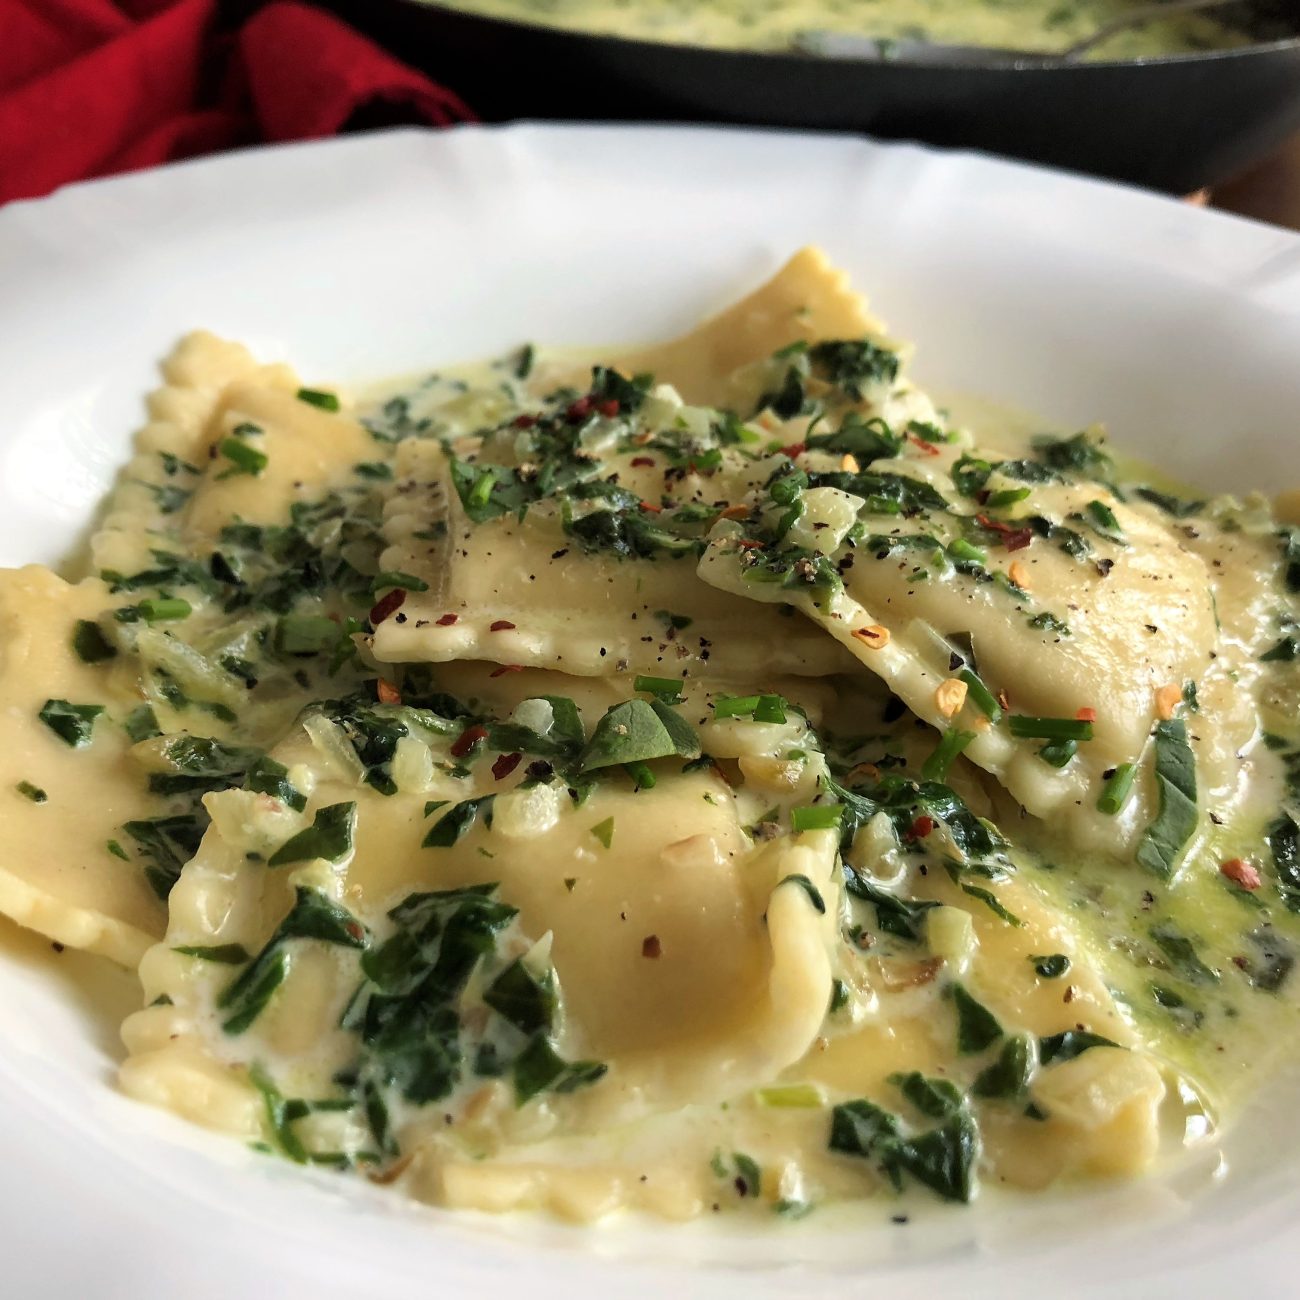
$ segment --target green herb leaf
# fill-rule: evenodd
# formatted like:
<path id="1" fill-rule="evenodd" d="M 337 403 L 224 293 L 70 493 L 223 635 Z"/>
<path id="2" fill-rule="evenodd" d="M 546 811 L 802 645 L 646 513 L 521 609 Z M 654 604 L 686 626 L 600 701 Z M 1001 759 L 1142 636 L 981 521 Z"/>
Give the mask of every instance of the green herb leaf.
<path id="1" fill-rule="evenodd" d="M 988 908 L 1004 922 L 1016 928 L 1020 928 L 1023 924 L 1022 920 L 1008 909 L 1002 903 L 993 892 L 987 889 L 963 881 L 959 883 L 963 892 L 985 904 Z"/>
<path id="2" fill-rule="evenodd" d="M 1023 1096 L 1027 1089 L 1034 1070 L 1033 1040 L 1024 1035 L 1017 1035 L 1006 1038 L 996 1060 L 978 1075 L 972 1086 L 974 1096 L 991 1099 L 1013 1099 Z"/>
<path id="3" fill-rule="evenodd" d="M 263 754 L 248 769 L 245 779 L 245 788 L 254 792 L 268 795 L 278 799 L 288 807 L 299 812 L 305 809 L 307 800 L 305 795 L 290 783 L 286 766 Z"/>
<path id="4" fill-rule="evenodd" d="M 1189 981 L 1200 984 L 1217 983 L 1220 977 L 1218 973 L 1202 961 L 1194 944 L 1169 921 L 1162 921 L 1153 926 L 1149 932 L 1152 938 L 1176 971 Z"/>
<path id="5" fill-rule="evenodd" d="M 634 688 L 637 692 L 648 693 L 671 705 L 680 703 L 681 699 L 682 680 L 640 675 L 634 679 Z"/>
<path id="6" fill-rule="evenodd" d="M 210 946 L 194 946 L 188 945 L 174 946 L 171 951 L 201 960 L 222 964 L 238 965 L 249 961 L 251 956 L 243 945 L 235 943 Z"/>
<path id="7" fill-rule="evenodd" d="M 315 814 L 312 825 L 301 830 L 282 845 L 268 860 L 268 866 L 277 867 L 303 861 L 318 859 L 338 863 L 352 852 L 357 810 L 356 802 L 342 802 L 321 808 Z"/>
<path id="8" fill-rule="evenodd" d="M 1035 971 L 1039 977 L 1047 979 L 1058 978 L 1069 971 L 1071 964 L 1070 959 L 1064 954 L 1059 953 L 1047 955 L 1032 955 L 1027 959 L 1033 964 Z"/>
<path id="9" fill-rule="evenodd" d="M 295 902 L 261 951 L 217 999 L 217 1007 L 231 1013 L 222 1024 L 223 1031 L 232 1036 L 240 1035 L 258 1018 L 288 974 L 290 961 L 285 945 L 292 940 L 311 940 L 361 950 L 367 943 L 365 929 L 352 914 L 318 890 L 299 886 L 295 889 Z"/>
<path id="10" fill-rule="evenodd" d="M 959 983 L 954 982 L 950 985 L 952 998 L 956 1010 L 958 1026 L 957 1039 L 959 1052 L 964 1055 L 979 1053 L 988 1048 L 1003 1035 L 1002 1027 L 995 1017 Z"/>
<path id="11" fill-rule="evenodd" d="M 591 827 L 591 832 L 607 851 L 611 847 L 615 826 L 615 820 L 612 816 Z"/>
<path id="12" fill-rule="evenodd" d="M 261 1065 L 255 1063 L 249 1069 L 249 1079 L 262 1097 L 266 1117 L 277 1147 L 282 1154 L 296 1163 L 305 1164 L 308 1160 L 308 1152 L 293 1130 L 289 1112 L 290 1104 L 275 1085 Z"/>
<path id="13" fill-rule="evenodd" d="M 485 1003 L 526 1036 L 551 1029 L 557 1006 L 557 996 L 553 973 L 549 970 L 539 977 L 533 974 L 521 959 L 516 959 L 496 978 L 483 995 Z"/>
<path id="14" fill-rule="evenodd" d="M 98 623 L 91 620 L 81 619 L 76 622 L 72 642 L 74 651 L 82 662 L 89 664 L 100 663 L 114 658 L 117 654 L 116 648 L 107 638 Z"/>
<path id="15" fill-rule="evenodd" d="M 826 903 L 821 893 L 806 874 L 796 873 L 784 877 L 779 883 L 778 887 L 792 883 L 804 891 L 816 912 L 824 915 L 826 911 Z"/>
<path id="16" fill-rule="evenodd" d="M 1165 879 L 1171 876 L 1197 826 L 1197 789 L 1195 760 L 1182 718 L 1158 722 L 1155 731 L 1155 773 L 1159 797 L 1159 809 L 1156 819 L 1148 828 L 1136 854 L 1138 862 Z"/>
<path id="17" fill-rule="evenodd" d="M 461 801 L 451 806 L 439 819 L 424 837 L 421 847 L 430 848 L 451 848 L 472 828 L 481 811 L 486 823 L 490 826 L 490 814 L 495 796 L 489 795 Z M 434 808 L 444 807 L 444 803 L 438 802 Z"/>
<path id="18" fill-rule="evenodd" d="M 1068 1030 L 1060 1033 L 1039 1039 L 1039 1059 L 1044 1066 L 1058 1062 L 1062 1063 L 1073 1059 L 1085 1051 L 1098 1047 L 1119 1047 L 1114 1041 L 1089 1031 L 1081 1030 Z"/>
<path id="19" fill-rule="evenodd" d="M 123 721 L 122 725 L 124 730 L 133 743 L 135 743 L 158 736 L 162 734 L 153 710 L 148 704 L 142 704 L 133 709 Z"/>
<path id="20" fill-rule="evenodd" d="M 94 720 L 105 711 L 101 705 L 75 704 L 63 699 L 48 699 L 38 714 L 41 721 L 62 740 L 72 748 L 81 748 L 90 743 Z"/>
<path id="21" fill-rule="evenodd" d="M 888 1079 L 919 1112 L 929 1118 L 942 1120 L 959 1111 L 964 1106 L 964 1098 L 960 1089 L 950 1080 L 926 1077 L 917 1071 L 891 1074 Z"/>
<path id="22" fill-rule="evenodd" d="M 1278 891 L 1286 907 L 1293 912 L 1300 912 L 1300 825 L 1291 814 L 1285 811 L 1269 825 L 1266 836 L 1277 878 Z"/>
<path id="23" fill-rule="evenodd" d="M 542 1092 L 568 1093 L 596 1082 L 606 1074 L 608 1067 L 602 1063 L 591 1061 L 567 1062 L 558 1054 L 545 1034 L 537 1034 L 515 1061 L 512 1073 L 517 1105 L 521 1106 Z"/>
<path id="24" fill-rule="evenodd" d="M 672 756 L 694 759 L 700 755 L 700 743 L 692 727 L 671 708 L 658 699 L 651 701 L 632 699 L 611 707 L 599 721 L 579 760 L 579 770 L 585 772 L 608 767 Z"/>
<path id="25" fill-rule="evenodd" d="M 833 1107 L 829 1149 L 849 1155 L 871 1157 L 881 1148 L 889 1149 L 900 1134 L 900 1123 L 897 1117 L 869 1100 L 859 1099 Z"/>

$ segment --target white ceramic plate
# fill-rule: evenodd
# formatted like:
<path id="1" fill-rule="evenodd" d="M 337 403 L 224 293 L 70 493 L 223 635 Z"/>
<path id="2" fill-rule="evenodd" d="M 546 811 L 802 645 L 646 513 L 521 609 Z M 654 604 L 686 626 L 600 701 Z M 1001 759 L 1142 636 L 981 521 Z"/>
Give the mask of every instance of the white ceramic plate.
<path id="1" fill-rule="evenodd" d="M 1010 400 L 1061 424 L 1107 420 L 1119 442 L 1209 487 L 1300 487 L 1300 237 L 1136 192 L 987 159 L 827 137 L 679 129 L 520 127 L 397 134 L 248 153 L 80 187 L 0 212 L 0 563 L 56 559 L 70 549 L 124 454 L 160 357 L 183 330 L 202 325 L 294 362 L 310 380 L 355 382 L 500 350 L 532 337 L 567 342 L 668 336 L 757 282 L 802 243 L 818 242 L 851 271 L 898 333 L 921 341 L 916 371 L 923 383 Z M 112 1090 L 115 1009 L 130 1006 L 130 979 L 7 928 L 0 929 L 0 1256 L 5 1296 L 122 1300 L 373 1296 L 550 1300 L 587 1296 L 726 1300 L 871 1295 L 1208 1297 L 1294 1295 L 1300 1207 L 1300 1088 L 1280 1085 L 1228 1135 L 1146 1184 L 933 1212 L 896 1226 L 887 1206 L 756 1230 L 626 1224 L 582 1231 L 539 1222 L 450 1216 L 404 1204 L 361 1183 L 269 1161 L 124 1100 Z M 105 982 L 98 1013 L 74 977 L 79 970 Z"/>

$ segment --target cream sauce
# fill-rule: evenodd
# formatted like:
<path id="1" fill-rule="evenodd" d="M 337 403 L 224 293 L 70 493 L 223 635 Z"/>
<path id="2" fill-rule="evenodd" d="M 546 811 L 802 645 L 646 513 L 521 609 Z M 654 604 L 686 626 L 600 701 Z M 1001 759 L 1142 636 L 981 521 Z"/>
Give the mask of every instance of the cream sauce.
<path id="1" fill-rule="evenodd" d="M 1047 52 L 1062 51 L 1145 4 L 1145 0 L 947 0 L 704 0 L 483 0 L 443 0 L 453 7 L 501 18 L 636 39 L 723 48 L 776 51 L 794 49 L 817 50 L 819 34 L 971 45 Z M 1235 47 L 1246 43 L 1248 38 L 1207 14 L 1164 17 L 1116 34 L 1091 50 L 1088 57 L 1122 59 Z"/>

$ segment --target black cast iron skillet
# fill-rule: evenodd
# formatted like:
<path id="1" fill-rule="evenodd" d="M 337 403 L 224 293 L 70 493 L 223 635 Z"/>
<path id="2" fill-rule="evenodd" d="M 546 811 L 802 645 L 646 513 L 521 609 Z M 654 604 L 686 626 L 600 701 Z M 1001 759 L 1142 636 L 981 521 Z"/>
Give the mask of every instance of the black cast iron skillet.
<path id="1" fill-rule="evenodd" d="M 757 53 L 635 41 L 483 17 L 418 0 L 326 0 L 347 20 L 456 91 L 486 120 L 529 118 L 716 122 L 856 131 L 941 145 L 976 148 L 1183 193 L 1221 181 L 1279 145 L 1300 123 L 1300 0 L 1254 0 L 1271 37 L 1245 48 L 1136 61 L 1063 64 L 873 62 L 791 53 Z"/>

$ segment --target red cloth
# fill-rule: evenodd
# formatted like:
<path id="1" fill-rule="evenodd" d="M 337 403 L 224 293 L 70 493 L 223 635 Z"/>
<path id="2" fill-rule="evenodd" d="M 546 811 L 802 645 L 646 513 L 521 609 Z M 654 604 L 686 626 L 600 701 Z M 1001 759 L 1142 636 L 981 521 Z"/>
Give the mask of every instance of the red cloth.
<path id="1" fill-rule="evenodd" d="M 341 130 L 358 114 L 381 110 L 394 119 L 444 125 L 473 116 L 456 96 L 391 56 L 333 16 L 295 0 L 273 0 L 241 25 L 222 22 L 219 0 L 0 0 L 0 202 L 43 194 L 69 181 L 139 168 L 256 141 L 318 138 Z"/>

